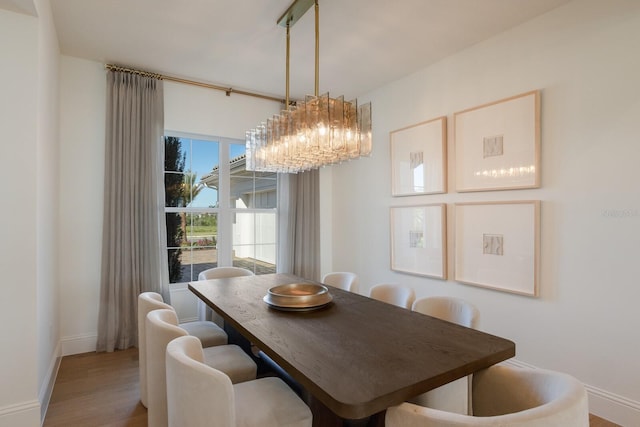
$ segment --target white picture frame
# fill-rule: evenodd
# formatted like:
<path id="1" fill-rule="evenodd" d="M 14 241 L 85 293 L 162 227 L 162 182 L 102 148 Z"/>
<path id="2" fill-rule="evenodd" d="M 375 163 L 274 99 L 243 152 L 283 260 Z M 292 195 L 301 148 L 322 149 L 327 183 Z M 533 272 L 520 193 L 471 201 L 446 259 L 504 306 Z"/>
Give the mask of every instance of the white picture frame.
<path id="1" fill-rule="evenodd" d="M 434 119 L 396 130 L 390 132 L 390 150 L 392 182 L 392 196 L 404 196 L 445 193 L 447 192 L 447 132 L 446 117 L 439 117 Z"/>
<path id="2" fill-rule="evenodd" d="M 454 129 L 456 192 L 464 192 L 534 188 L 540 187 L 540 91 L 536 90 L 462 111 L 454 113 Z"/>
<path id="3" fill-rule="evenodd" d="M 446 204 L 426 204 L 413 206 L 399 206 L 390 208 L 391 270 L 400 272 L 446 280 L 447 276 Z"/>
<path id="4" fill-rule="evenodd" d="M 538 296 L 539 257 L 540 245 L 540 201 L 536 200 L 523 201 L 455 203 L 454 245 L 454 279 L 459 282 L 487 288 L 529 296 Z"/>

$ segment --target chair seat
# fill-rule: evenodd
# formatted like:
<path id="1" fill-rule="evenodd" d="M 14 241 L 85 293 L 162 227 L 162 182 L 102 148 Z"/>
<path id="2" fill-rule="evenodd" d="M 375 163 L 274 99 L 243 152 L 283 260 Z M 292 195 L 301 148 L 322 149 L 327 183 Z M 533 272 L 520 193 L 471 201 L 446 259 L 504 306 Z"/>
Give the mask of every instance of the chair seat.
<path id="1" fill-rule="evenodd" d="M 208 347 L 203 349 L 204 363 L 209 366 L 225 373 L 230 379 L 233 384 L 239 383 L 256 379 L 257 367 L 255 363 L 241 348 L 236 345 L 223 345 L 219 346 Z"/>
<path id="2" fill-rule="evenodd" d="M 225 331 L 213 322 L 209 321 L 194 321 L 192 322 L 186 322 L 179 325 L 182 328 L 190 335 L 195 336 L 200 339 L 203 347 L 209 347 L 228 344 L 228 337 Z"/>
<path id="3" fill-rule="evenodd" d="M 235 407 L 237 426 L 286 427 L 303 427 L 312 425 L 312 413 L 304 403 L 284 382 L 277 378 L 269 377 L 234 385 Z"/>

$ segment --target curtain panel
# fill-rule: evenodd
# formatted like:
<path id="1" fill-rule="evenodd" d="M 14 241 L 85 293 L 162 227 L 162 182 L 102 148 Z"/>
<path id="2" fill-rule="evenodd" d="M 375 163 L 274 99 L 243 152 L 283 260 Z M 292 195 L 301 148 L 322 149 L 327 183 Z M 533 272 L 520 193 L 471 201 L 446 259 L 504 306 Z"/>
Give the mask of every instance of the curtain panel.
<path id="1" fill-rule="evenodd" d="M 319 213 L 319 170 L 311 170 L 302 173 L 294 174 L 278 174 L 278 188 L 277 192 L 278 202 L 278 251 L 277 272 L 282 273 L 290 273 L 311 280 L 320 280 L 320 244 Z"/>
<path id="2" fill-rule="evenodd" d="M 163 82 L 157 78 L 110 70 L 107 74 L 107 94 L 104 205 L 101 280 L 97 351 L 109 351 L 128 348 L 137 344 L 137 297 L 143 291 L 156 291 L 167 297 L 168 270 L 165 251 L 166 233 L 164 217 L 163 160 L 164 153 L 162 141 L 164 129 Z"/>

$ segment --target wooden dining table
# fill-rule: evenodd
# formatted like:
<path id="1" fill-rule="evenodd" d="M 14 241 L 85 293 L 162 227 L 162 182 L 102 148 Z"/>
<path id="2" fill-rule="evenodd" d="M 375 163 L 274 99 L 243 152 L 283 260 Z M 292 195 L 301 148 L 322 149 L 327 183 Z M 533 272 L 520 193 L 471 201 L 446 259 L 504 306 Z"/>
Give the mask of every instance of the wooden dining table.
<path id="1" fill-rule="evenodd" d="M 280 366 L 313 397 L 314 425 L 343 425 L 342 421 L 370 419 L 370 425 L 383 425 L 386 408 L 515 356 L 515 344 L 510 340 L 448 322 L 336 288 L 328 286 L 333 299 L 328 305 L 316 310 L 302 312 L 275 310 L 263 300 L 269 289 L 278 285 L 297 283 L 315 283 L 290 274 L 269 274 L 190 282 L 189 289 L 222 317 L 230 325 Z"/>

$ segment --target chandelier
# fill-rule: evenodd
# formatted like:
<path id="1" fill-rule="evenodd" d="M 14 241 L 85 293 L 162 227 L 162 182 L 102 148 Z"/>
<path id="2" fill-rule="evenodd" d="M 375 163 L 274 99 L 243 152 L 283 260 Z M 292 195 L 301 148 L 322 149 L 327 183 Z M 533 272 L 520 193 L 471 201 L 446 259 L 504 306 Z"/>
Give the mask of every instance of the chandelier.
<path id="1" fill-rule="evenodd" d="M 343 96 L 331 98 L 328 93 L 319 96 L 319 9 L 318 0 L 296 0 L 276 23 L 286 28 L 286 109 L 268 119 L 246 133 L 246 169 L 253 171 L 295 173 L 370 155 L 372 148 L 371 123 L 371 103 L 358 106 L 357 100 L 345 101 Z M 292 106 L 289 100 L 289 68 L 290 28 L 311 6 L 315 4 L 315 89 L 314 96 L 307 95 L 304 100 L 297 101 Z"/>

